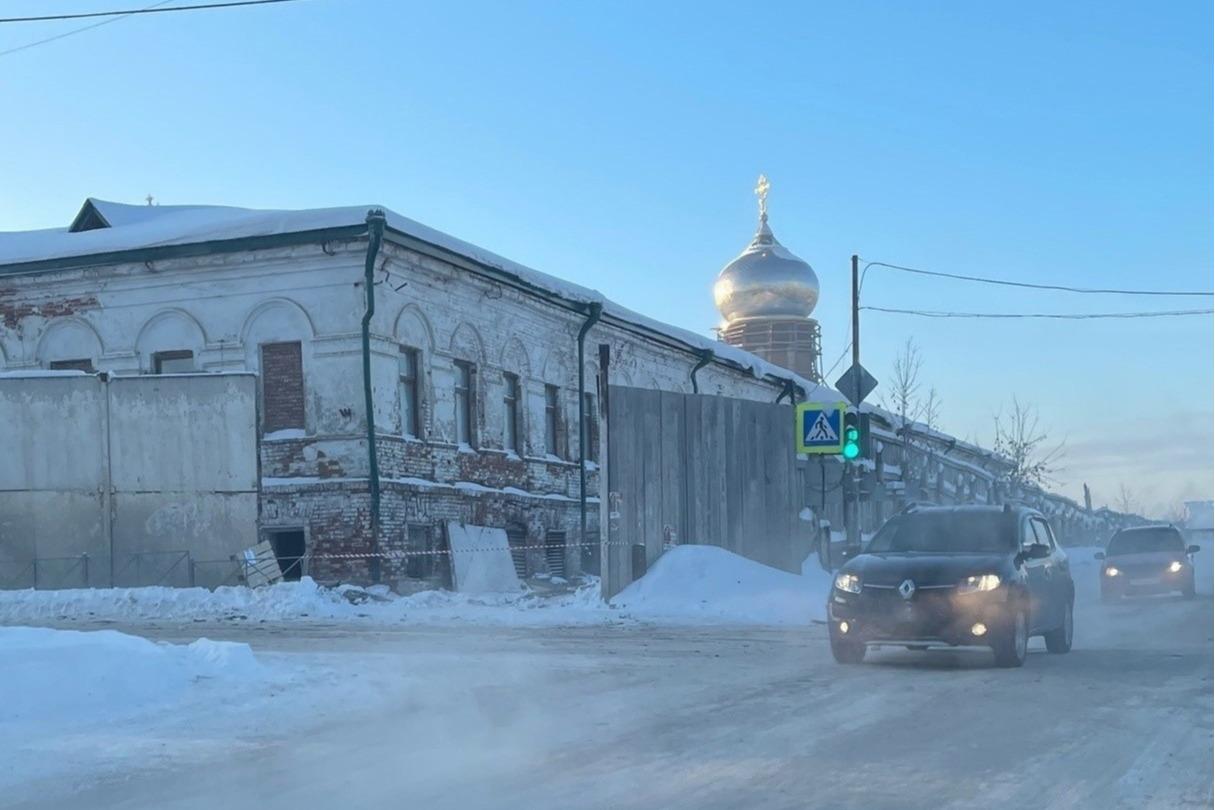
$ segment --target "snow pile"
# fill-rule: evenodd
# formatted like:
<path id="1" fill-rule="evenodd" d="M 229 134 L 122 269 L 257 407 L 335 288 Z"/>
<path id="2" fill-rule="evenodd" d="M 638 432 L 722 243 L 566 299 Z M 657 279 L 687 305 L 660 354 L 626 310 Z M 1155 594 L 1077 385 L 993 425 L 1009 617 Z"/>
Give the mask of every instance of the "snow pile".
<path id="1" fill-rule="evenodd" d="M 0 591 L 0 622 L 11 623 L 65 618 L 130 619 L 194 619 L 243 617 L 274 620 L 303 617 L 334 618 L 356 614 L 362 610 L 343 597 L 343 589 L 322 589 L 309 577 L 297 582 L 284 582 L 270 587 L 253 589 L 241 586 L 224 586 L 212 591 L 202 588 L 142 587 L 138 588 Z"/>
<path id="2" fill-rule="evenodd" d="M 609 621 L 614 618 L 599 597 L 599 581 L 592 579 L 572 593 L 555 596 L 541 596 L 525 590 L 509 594 L 465 594 L 442 591 L 428 591 L 404 597 L 394 596 L 384 585 L 367 588 L 345 585 L 332 588 L 319 587 L 310 577 L 297 582 L 284 582 L 261 588 L 225 586 L 212 591 L 201 588 L 148 587 L 124 589 L 100 589 L 0 591 L 0 624 L 75 619 L 192 621 L 197 619 L 272 620 L 373 620 L 417 623 L 467 621 L 491 624 L 580 624 Z"/>
<path id="3" fill-rule="evenodd" d="M 820 568 L 815 556 L 805 562 L 802 576 L 774 569 L 714 546 L 689 545 L 676 547 L 662 556 L 642 579 L 629 586 L 608 605 L 601 600 L 599 580 L 591 578 L 572 592 L 545 595 L 526 588 L 512 593 L 470 594 L 436 590 L 396 597 L 384 585 L 368 588 L 346 585 L 330 588 L 320 587 L 310 578 L 253 589 L 241 586 L 224 586 L 212 591 L 201 588 L 150 587 L 126 589 L 29 590 L 0 591 L 0 625 L 69 620 L 149 621 L 180 622 L 202 620 L 273 621 L 311 620 L 425 624 L 459 622 L 504 626 L 586 625 L 630 621 L 797 625 L 823 619 L 831 575 Z"/>
<path id="4" fill-rule="evenodd" d="M 87 632 L 24 627 L 0 627 L 0 694 L 7 696 L 0 704 L 0 728 L 10 728 L 25 723 L 74 725 L 83 717 L 113 718 L 174 702 L 201 678 L 243 683 L 261 677 L 261 668 L 248 645 L 200 639 L 188 645 L 163 644 L 110 630 Z"/>
<path id="5" fill-rule="evenodd" d="M 802 577 L 766 566 L 715 546 L 686 545 L 673 548 L 656 561 L 644 577 L 633 583 L 612 600 L 612 605 L 639 619 L 723 623 L 778 625 L 805 625 L 814 620 L 823 620 L 831 575 L 814 565 L 806 565 Z"/>

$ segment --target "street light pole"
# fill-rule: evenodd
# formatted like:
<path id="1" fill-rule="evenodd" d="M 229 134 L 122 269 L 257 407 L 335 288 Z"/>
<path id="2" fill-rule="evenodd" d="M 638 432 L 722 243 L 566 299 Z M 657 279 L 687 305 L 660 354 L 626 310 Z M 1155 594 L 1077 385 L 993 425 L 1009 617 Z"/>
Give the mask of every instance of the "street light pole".
<path id="1" fill-rule="evenodd" d="M 846 460 L 843 473 L 848 484 L 841 487 L 845 498 L 845 513 L 846 547 L 850 553 L 855 553 L 859 548 L 861 539 L 859 478 L 855 464 Z M 860 368 L 859 315 L 859 256 L 853 253 L 851 261 L 852 301 L 852 354 L 853 368 Z M 860 395 L 861 375 L 856 373 L 853 402 L 860 403 Z"/>

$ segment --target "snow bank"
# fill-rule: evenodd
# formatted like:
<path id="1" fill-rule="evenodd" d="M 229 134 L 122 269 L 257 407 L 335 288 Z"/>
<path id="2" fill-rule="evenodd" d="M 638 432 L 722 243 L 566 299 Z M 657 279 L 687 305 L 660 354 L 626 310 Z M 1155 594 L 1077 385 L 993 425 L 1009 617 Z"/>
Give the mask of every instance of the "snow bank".
<path id="1" fill-rule="evenodd" d="M 830 574 L 809 564 L 800 576 L 766 566 L 715 546 L 685 545 L 669 550 L 653 565 L 644 577 L 633 583 L 612 600 L 612 605 L 639 619 L 723 623 L 779 625 L 804 625 L 814 620 L 824 620 Z"/>
<path id="2" fill-rule="evenodd" d="M 87 632 L 24 627 L 4 627 L 0 629 L 0 694 L 7 698 L 0 702 L 0 729 L 12 729 L 26 723 L 76 725 L 84 719 L 104 720 L 175 702 L 200 678 L 230 680 L 237 683 L 259 678 L 262 670 L 248 645 L 200 639 L 188 645 L 163 644 L 110 630 Z"/>
<path id="3" fill-rule="evenodd" d="M 101 589 L 0 591 L 0 625 L 70 620 L 150 621 L 183 622 L 198 620 L 357 621 L 418 624 L 460 622 L 506 626 L 586 625 L 626 621 L 735 623 L 740 624 L 800 624 L 823 619 L 830 578 L 813 557 L 807 560 L 802 577 L 766 566 L 717 547 L 688 545 L 674 548 L 657 561 L 645 577 L 630 586 L 607 605 L 601 600 L 599 581 L 593 578 L 572 592 L 546 596 L 530 590 L 503 594 L 469 594 L 435 590 L 400 597 L 381 586 L 366 589 L 347 585 L 331 588 L 320 587 L 310 578 L 258 588 L 230 586 L 215 589 L 151 587 L 124 589 Z"/>
<path id="4" fill-rule="evenodd" d="M 0 591 L 0 624 L 75 619 L 192 621 L 196 619 L 277 620 L 372 620 L 419 623 L 457 621 L 520 625 L 603 622 L 614 618 L 600 599 L 598 582 L 593 580 L 572 594 L 544 597 L 532 593 L 472 595 L 432 590 L 400 598 L 381 586 L 365 589 L 347 585 L 331 588 L 320 587 L 309 577 L 297 582 L 284 582 L 261 588 L 226 586 L 212 591 L 201 588 L 148 587 L 125 589 L 100 589 Z"/>

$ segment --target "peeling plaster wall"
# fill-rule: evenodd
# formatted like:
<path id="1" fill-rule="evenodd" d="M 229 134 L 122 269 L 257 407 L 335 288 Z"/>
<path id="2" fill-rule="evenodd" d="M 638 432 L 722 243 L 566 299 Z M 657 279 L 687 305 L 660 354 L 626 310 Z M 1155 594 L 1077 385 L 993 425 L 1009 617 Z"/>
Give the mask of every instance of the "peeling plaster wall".
<path id="1" fill-rule="evenodd" d="M 365 242 L 352 241 L 0 278 L 0 366 L 11 369 L 44 368 L 55 360 L 90 359 L 98 370 L 121 375 L 150 373 L 155 352 L 190 350 L 198 371 L 259 371 L 261 343 L 300 340 L 304 368 L 305 424 L 303 435 L 261 442 L 261 529 L 303 528 L 310 554 L 361 553 L 371 551 L 360 330 Z M 541 544 L 547 531 L 565 531 L 570 544 L 578 542 L 578 451 L 576 338 L 584 316 L 435 258 L 386 243 L 377 266 L 377 311 L 372 323 L 372 378 L 381 475 L 384 479 L 381 550 L 404 549 L 406 525 L 417 522 L 437 527 L 449 519 L 525 528 L 528 543 Z M 612 383 L 690 393 L 694 354 L 603 322 L 591 329 L 586 341 L 586 390 L 597 399 L 598 344 L 610 345 Z M 780 388 L 715 362 L 697 373 L 702 393 L 771 401 Z M 417 440 L 402 438 L 400 411 L 400 347 L 413 347 L 420 353 L 421 435 Z M 460 451 L 455 442 L 455 362 L 475 363 L 475 449 Z M 504 451 L 504 372 L 520 376 L 522 449 L 518 455 Z M 545 449 L 545 385 L 559 387 L 559 458 Z M 316 565 L 327 577 L 358 576 L 366 563 L 327 561 Z M 491 491 L 434 490 L 416 482 L 478 485 Z M 593 465 L 588 474 L 588 493 L 597 496 L 599 475 Z M 587 509 L 592 540 L 597 532 L 598 509 Z M 571 546 L 568 563 L 576 570 L 581 553 Z M 543 567 L 538 555 L 528 555 L 532 568 Z"/>

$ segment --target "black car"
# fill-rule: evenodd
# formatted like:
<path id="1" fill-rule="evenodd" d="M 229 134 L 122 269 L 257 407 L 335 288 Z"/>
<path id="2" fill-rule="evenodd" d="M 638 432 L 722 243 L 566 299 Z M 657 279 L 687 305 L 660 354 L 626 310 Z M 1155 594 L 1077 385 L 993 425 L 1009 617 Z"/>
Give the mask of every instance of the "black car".
<path id="1" fill-rule="evenodd" d="M 1200 550 L 1195 544 L 1187 547 L 1179 530 L 1169 525 L 1160 525 L 1121 529 L 1112 536 L 1104 553 L 1098 551 L 1096 558 L 1104 561 L 1100 576 L 1100 589 L 1103 600 L 1116 599 L 1126 595 L 1178 591 L 1187 599 L 1195 596 L 1195 572 L 1190 556 Z"/>
<path id="2" fill-rule="evenodd" d="M 1067 556 L 1057 544 L 1048 522 L 1040 512 L 1017 505 L 910 508 L 888 520 L 860 553 L 839 569 L 830 593 L 828 607 L 830 646 L 835 659 L 842 663 L 861 663 L 868 646 L 902 646 L 913 650 L 945 645 L 991 647 L 998 666 L 1015 667 L 1024 663 L 1029 636 L 1042 635 L 1051 653 L 1067 653 L 1072 645 L 1074 589 Z"/>

